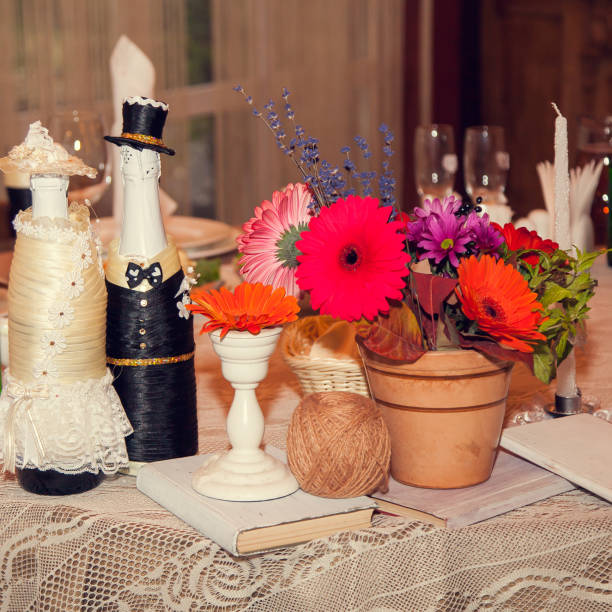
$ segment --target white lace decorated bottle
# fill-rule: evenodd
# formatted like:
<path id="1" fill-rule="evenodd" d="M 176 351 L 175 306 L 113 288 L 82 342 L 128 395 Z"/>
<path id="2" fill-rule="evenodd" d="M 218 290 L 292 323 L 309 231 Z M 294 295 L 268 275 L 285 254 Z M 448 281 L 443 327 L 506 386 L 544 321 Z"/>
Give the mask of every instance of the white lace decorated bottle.
<path id="1" fill-rule="evenodd" d="M 16 472 L 21 486 L 35 493 L 57 495 L 80 492 L 96 486 L 104 473 L 113 473 L 128 463 L 124 437 L 132 431 L 112 384 L 112 377 L 106 367 L 104 346 L 106 297 L 100 245 L 90 229 L 88 208 L 78 205 L 68 206 L 66 194 L 69 174 L 77 173 L 90 175 L 93 171 L 54 142 L 38 121 L 31 126 L 25 142 L 11 150 L 8 157 L 0 160 L 0 169 L 27 171 L 31 176 L 32 208 L 19 213 L 15 220 L 17 235 L 9 283 L 9 363 L 0 400 L 0 422 L 4 468 Z"/>
<path id="2" fill-rule="evenodd" d="M 175 154 L 162 142 L 161 135 L 168 109 L 165 104 L 151 99 L 127 98 L 123 107 L 124 122 L 122 136 L 105 138 L 121 147 L 121 167 L 124 192 L 124 210 L 120 239 L 111 242 L 106 270 L 108 296 L 107 321 L 107 361 L 115 376 L 115 386 L 134 428 L 134 434 L 127 439 L 128 453 L 131 461 L 137 463 L 191 455 L 197 453 L 197 423 L 194 355 L 193 322 L 185 306 L 189 301 L 188 292 L 192 282 L 183 273 L 175 244 L 166 238 L 159 202 L 160 152 Z"/>
<path id="3" fill-rule="evenodd" d="M 29 491 L 40 494 L 62 495 L 85 491 L 97 486 L 102 478 L 104 473 L 93 474 L 85 471 L 77 474 L 64 474 L 52 469 L 43 471 L 37 468 L 17 468 L 16 472 L 18 480 L 22 487 Z M 55 175 L 33 175 L 30 180 L 30 187 L 32 195 L 32 221 L 46 217 L 52 219 L 68 219 L 67 191 L 69 180 L 67 176 Z M 9 339 L 9 351 L 12 352 L 11 343 Z"/>

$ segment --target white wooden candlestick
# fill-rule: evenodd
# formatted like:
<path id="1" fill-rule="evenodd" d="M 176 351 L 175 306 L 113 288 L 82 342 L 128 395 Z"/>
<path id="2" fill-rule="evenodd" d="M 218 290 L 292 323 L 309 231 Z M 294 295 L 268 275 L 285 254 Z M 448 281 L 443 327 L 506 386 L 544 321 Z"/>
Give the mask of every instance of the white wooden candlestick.
<path id="1" fill-rule="evenodd" d="M 291 494 L 300 487 L 286 465 L 260 449 L 264 431 L 264 419 L 254 391 L 267 374 L 269 358 L 274 351 L 282 328 L 263 328 L 257 336 L 249 332 L 231 331 L 221 340 L 219 329 L 210 334 L 214 350 L 221 360 L 223 375 L 236 391 L 227 419 L 227 433 L 232 446 L 231 450 L 211 456 L 193 476 L 192 485 L 195 490 L 206 496 L 231 501 L 259 501 L 281 497 Z"/>

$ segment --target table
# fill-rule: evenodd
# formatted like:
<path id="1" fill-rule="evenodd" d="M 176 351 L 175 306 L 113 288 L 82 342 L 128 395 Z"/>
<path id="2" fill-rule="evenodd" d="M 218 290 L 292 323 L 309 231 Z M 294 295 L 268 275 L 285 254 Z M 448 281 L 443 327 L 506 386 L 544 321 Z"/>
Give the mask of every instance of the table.
<path id="1" fill-rule="evenodd" d="M 111 477 L 93 491 L 65 498 L 44 498 L 25 493 L 11 477 L 0 478 L 0 611 L 40 610 L 237 610 L 270 611 L 398 610 L 407 611 L 545 610 L 582 612 L 612 609 L 612 507 L 606 502 L 579 489 L 462 529 L 449 531 L 413 520 L 375 514 L 371 529 L 340 533 L 328 538 L 248 558 L 235 558 L 137 491 L 133 476 Z M 612 408 L 612 377 L 609 373 L 612 356 L 612 317 L 608 315 L 612 297 L 612 272 L 601 257 L 594 270 L 601 283 L 595 298 L 588 342 L 578 355 L 578 381 L 584 394 L 600 396 L 604 408 Z M 210 347 L 207 335 L 197 339 L 197 356 L 200 453 L 226 448 L 225 416 L 233 394 Z M 299 384 L 277 353 L 271 360 L 270 373 L 257 392 L 266 417 L 265 441 L 283 448 L 289 415 L 299 399 Z M 525 371 L 516 367 L 509 402 L 509 415 L 537 392 L 550 399 L 554 390 L 538 382 Z"/>

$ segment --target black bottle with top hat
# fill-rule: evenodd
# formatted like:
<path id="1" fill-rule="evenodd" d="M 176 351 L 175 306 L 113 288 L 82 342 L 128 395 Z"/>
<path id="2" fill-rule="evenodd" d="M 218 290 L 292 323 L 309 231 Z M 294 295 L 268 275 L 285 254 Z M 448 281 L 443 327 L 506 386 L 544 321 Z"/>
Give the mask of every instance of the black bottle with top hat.
<path id="1" fill-rule="evenodd" d="M 135 432 L 125 440 L 130 461 L 145 462 L 188 456 L 197 453 L 198 441 L 194 351 L 193 318 L 181 316 L 178 304 L 185 293 L 186 280 L 176 255 L 177 271 L 171 266 L 166 270 L 163 263 L 156 259 L 160 252 L 145 264 L 136 260 L 126 262 L 129 258 L 111 250 L 107 272 L 107 362 L 114 376 L 113 383 Z M 163 142 L 162 133 L 168 110 L 164 103 L 145 98 L 131 97 L 123 103 L 123 126 L 121 136 L 104 136 L 109 142 L 139 150 L 147 149 L 173 156 L 175 152 Z M 121 261 L 125 271 L 124 279 L 108 274 L 115 261 Z"/>

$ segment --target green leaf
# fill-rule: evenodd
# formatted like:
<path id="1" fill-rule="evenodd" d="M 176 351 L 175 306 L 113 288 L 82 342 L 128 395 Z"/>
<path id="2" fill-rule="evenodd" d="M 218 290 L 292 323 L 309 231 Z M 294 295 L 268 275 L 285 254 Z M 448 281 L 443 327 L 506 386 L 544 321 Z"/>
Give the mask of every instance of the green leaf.
<path id="1" fill-rule="evenodd" d="M 544 333 L 554 327 L 560 325 L 559 316 L 554 316 L 552 312 L 551 315 L 539 326 L 538 331 Z M 554 311 L 557 312 L 559 311 Z"/>
<path id="2" fill-rule="evenodd" d="M 566 315 L 568 320 L 575 320 L 575 319 L 577 315 L 577 310 L 575 305 L 569 304 L 566 308 Z"/>
<path id="3" fill-rule="evenodd" d="M 546 307 L 552 304 L 560 301 L 566 298 L 572 297 L 572 293 L 565 288 L 556 283 L 552 282 L 547 282 L 545 285 L 545 290 L 543 295 L 540 301 Z"/>
<path id="4" fill-rule="evenodd" d="M 577 271 L 580 272 L 590 269 L 594 262 L 596 258 L 600 256 L 603 253 L 597 252 L 583 253 L 579 253 L 578 260 Z"/>
<path id="5" fill-rule="evenodd" d="M 570 283 L 567 288 L 570 291 L 574 293 L 578 293 L 590 287 L 592 281 L 588 272 L 584 272 Z"/>
<path id="6" fill-rule="evenodd" d="M 584 307 L 588 301 L 592 296 L 592 292 L 588 292 L 584 291 L 579 293 L 576 299 L 576 306 L 578 311 L 580 312 Z"/>
<path id="7" fill-rule="evenodd" d="M 568 332 L 564 331 L 560 336 L 556 348 L 556 353 L 558 358 L 561 359 L 564 357 L 567 348 L 568 338 Z"/>
<path id="8" fill-rule="evenodd" d="M 216 258 L 212 259 L 201 259 L 196 262 L 195 269 L 196 274 L 200 274 L 197 280 L 196 286 L 200 286 L 207 283 L 219 280 L 220 276 L 220 272 L 221 258 Z"/>
<path id="9" fill-rule="evenodd" d="M 549 346 L 545 344 L 541 344 L 536 347 L 533 354 L 533 368 L 534 374 L 538 379 L 547 384 L 549 383 L 553 376 L 555 371 L 554 360 L 552 352 Z"/>

